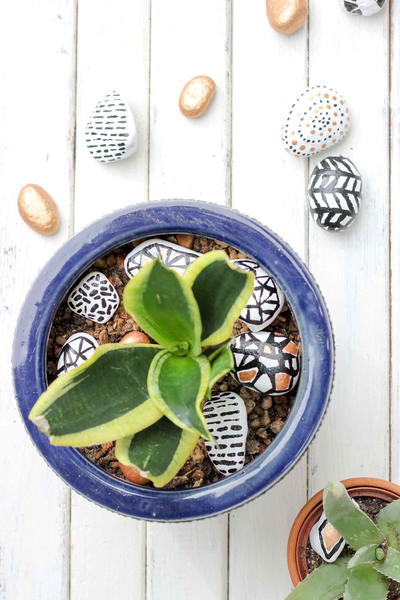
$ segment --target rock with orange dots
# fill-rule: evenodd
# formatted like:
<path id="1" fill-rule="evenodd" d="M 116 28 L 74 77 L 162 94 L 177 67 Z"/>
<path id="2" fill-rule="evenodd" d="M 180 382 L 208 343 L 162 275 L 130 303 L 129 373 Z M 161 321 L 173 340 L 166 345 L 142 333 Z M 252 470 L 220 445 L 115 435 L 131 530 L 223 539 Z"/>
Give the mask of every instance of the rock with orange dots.
<path id="1" fill-rule="evenodd" d="M 343 97 L 333 90 L 325 86 L 315 86 L 306 89 L 293 105 L 286 119 L 282 129 L 282 140 L 287 151 L 295 156 L 304 157 L 310 157 L 333 146 L 342 140 L 349 131 L 351 121 L 349 108 Z"/>
<path id="2" fill-rule="evenodd" d="M 231 346 L 234 358 L 235 367 L 233 373 L 238 382 L 244 386 L 259 392 L 271 395 L 283 395 L 291 391 L 297 383 L 300 372 L 300 365 L 299 348 L 295 343 L 285 336 L 276 332 L 262 331 L 245 333 L 235 337 Z"/>

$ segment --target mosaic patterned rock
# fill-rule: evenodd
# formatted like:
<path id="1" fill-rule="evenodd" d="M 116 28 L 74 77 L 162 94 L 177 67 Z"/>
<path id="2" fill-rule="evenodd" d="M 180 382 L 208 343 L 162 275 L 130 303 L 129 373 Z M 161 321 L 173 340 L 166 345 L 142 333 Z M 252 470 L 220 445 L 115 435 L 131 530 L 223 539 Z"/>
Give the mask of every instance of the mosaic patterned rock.
<path id="1" fill-rule="evenodd" d="M 144 266 L 156 258 L 157 258 L 167 267 L 175 270 L 180 274 L 184 273 L 186 269 L 200 254 L 173 243 L 158 239 L 151 239 L 144 242 L 132 250 L 125 258 L 125 273 L 131 278 Z"/>
<path id="2" fill-rule="evenodd" d="M 318 163 L 311 174 L 308 191 L 309 207 L 315 222 L 325 230 L 338 231 L 348 228 L 353 222 L 359 211 L 362 188 L 362 180 L 360 174 L 352 161 L 342 156 L 330 156 Z"/>
<path id="3" fill-rule="evenodd" d="M 240 318 L 248 327 L 251 331 L 256 332 L 264 329 L 272 323 L 281 311 L 285 303 L 285 298 L 283 293 L 273 279 L 260 266 L 257 262 L 251 259 L 238 259 L 233 262 L 242 269 L 253 272 L 255 280 L 253 295 L 242 312 Z"/>
<path id="4" fill-rule="evenodd" d="M 119 297 L 114 287 L 105 276 L 102 272 L 93 271 L 87 275 L 77 284 L 68 297 L 68 306 L 75 313 L 98 323 L 104 323 L 110 320 L 116 311 L 119 305 Z"/>
<path id="5" fill-rule="evenodd" d="M 231 347 L 233 353 L 235 365 L 234 377 L 244 386 L 262 393 L 267 393 L 271 395 L 284 395 L 293 389 L 298 381 L 300 370 L 300 363 L 298 347 L 293 341 L 278 333 L 264 331 L 256 333 L 245 333 L 235 337 Z"/>
<path id="6" fill-rule="evenodd" d="M 324 86 L 316 86 L 306 89 L 293 105 L 283 126 L 282 139 L 286 150 L 293 155 L 303 157 L 309 157 L 329 148 L 342 140 L 348 132 L 350 127 L 350 112 L 346 101 L 336 91 Z"/>
<path id="7" fill-rule="evenodd" d="M 135 152 L 137 145 L 137 134 L 135 120 L 132 112 L 126 101 L 122 98 L 120 93 L 113 91 L 98 102 L 86 125 L 85 137 L 87 148 L 94 159 L 103 163 L 115 162 L 127 158 Z"/>
<path id="8" fill-rule="evenodd" d="M 322 513 L 321 517 L 313 527 L 310 533 L 310 544 L 313 549 L 325 562 L 332 563 L 338 559 L 342 552 L 346 544 L 345 540 L 340 535 L 334 527 L 327 520 L 325 513 Z"/>
<path id="9" fill-rule="evenodd" d="M 340 0 L 343 5 L 345 10 L 350 13 L 355 15 L 370 16 L 374 15 L 382 9 L 385 4 L 386 0 Z"/>
<path id="10" fill-rule="evenodd" d="M 215 443 L 207 441 L 205 443 L 209 457 L 215 467 L 222 475 L 227 476 L 236 472 L 243 468 L 245 459 L 247 432 L 248 434 L 247 414 L 244 402 L 238 394 L 231 392 L 224 392 L 212 396 L 211 400 L 207 402 L 203 410 L 204 417 L 208 428 L 215 440 Z"/>
<path id="11" fill-rule="evenodd" d="M 98 341 L 90 335 L 82 332 L 71 335 L 62 348 L 58 359 L 57 368 L 57 377 L 82 364 L 90 358 L 98 346 Z"/>

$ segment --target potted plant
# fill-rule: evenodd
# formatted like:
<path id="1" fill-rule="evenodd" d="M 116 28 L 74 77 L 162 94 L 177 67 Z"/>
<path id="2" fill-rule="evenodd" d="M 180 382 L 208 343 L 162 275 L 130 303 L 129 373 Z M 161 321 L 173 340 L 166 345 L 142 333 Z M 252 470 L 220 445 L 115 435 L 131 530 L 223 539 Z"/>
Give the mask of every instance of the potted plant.
<path id="1" fill-rule="evenodd" d="M 289 537 L 288 548 L 288 567 L 295 589 L 288 595 L 287 600 L 315 599 L 334 600 L 341 598 L 345 600 L 397 600 L 400 596 L 400 486 L 378 479 L 358 478 L 328 484 L 325 489 L 314 496 L 297 515 Z"/>
<path id="2" fill-rule="evenodd" d="M 333 339 L 325 304 L 311 275 L 294 253 L 275 235 L 254 221 L 230 209 L 205 203 L 185 201 L 164 201 L 130 207 L 103 218 L 76 235 L 50 260 L 37 279 L 27 297 L 18 323 L 14 344 L 13 363 L 16 394 L 23 419 L 36 446 L 56 472 L 76 490 L 95 502 L 124 514 L 146 519 L 174 521 L 202 518 L 229 510 L 246 502 L 268 489 L 290 470 L 306 449 L 317 429 L 326 409 L 333 378 Z M 236 473 L 200 489 L 180 490 L 159 490 L 152 487 L 139 487 L 117 479 L 100 470 L 75 448 L 53 446 L 28 418 L 34 404 L 47 388 L 46 349 L 51 327 L 59 306 L 85 271 L 112 250 L 135 240 L 183 233 L 207 237 L 235 247 L 253 259 L 275 279 L 284 293 L 297 321 L 302 343 L 302 371 L 297 390 L 296 400 L 291 410 L 286 426 L 268 448 L 255 460 Z"/>

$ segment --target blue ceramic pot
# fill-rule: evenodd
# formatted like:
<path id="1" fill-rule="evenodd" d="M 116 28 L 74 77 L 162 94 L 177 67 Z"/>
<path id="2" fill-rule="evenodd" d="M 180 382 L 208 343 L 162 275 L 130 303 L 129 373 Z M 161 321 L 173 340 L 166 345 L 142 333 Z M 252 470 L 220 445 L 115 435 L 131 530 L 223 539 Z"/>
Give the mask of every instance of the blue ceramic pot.
<path id="1" fill-rule="evenodd" d="M 76 235 L 61 248 L 44 268 L 28 294 L 18 322 L 13 349 L 13 367 L 16 396 L 25 425 L 34 443 L 49 465 L 74 489 L 96 503 L 122 514 L 148 520 L 179 521 L 198 519 L 219 514 L 244 504 L 270 488 L 290 470 L 306 450 L 318 428 L 327 406 L 332 384 L 334 368 L 333 336 L 325 303 L 309 271 L 290 248 L 273 233 L 255 221 L 228 208 L 201 202 L 172 200 L 143 204 L 126 208 L 100 219 Z M 80 276 L 95 260 L 118 246 L 135 239 L 180 232 L 192 233 L 221 240 L 236 247 L 259 262 L 277 281 L 283 290 L 295 314 L 302 341 L 302 371 L 295 404 L 283 430 L 267 450 L 237 474 L 205 487 L 186 491 L 165 491 L 139 487 L 110 476 L 90 462 L 76 449 L 50 446 L 47 438 L 27 419 L 31 407 L 46 387 L 46 347 L 51 324 L 57 309 L 67 292 Z"/>

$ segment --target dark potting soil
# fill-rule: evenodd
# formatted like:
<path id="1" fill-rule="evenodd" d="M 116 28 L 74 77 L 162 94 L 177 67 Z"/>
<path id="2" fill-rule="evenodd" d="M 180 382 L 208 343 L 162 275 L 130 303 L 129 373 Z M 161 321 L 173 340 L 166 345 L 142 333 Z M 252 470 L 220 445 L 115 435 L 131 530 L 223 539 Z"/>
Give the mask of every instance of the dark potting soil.
<path id="1" fill-rule="evenodd" d="M 369 497 L 356 497 L 354 499 L 363 511 L 375 522 L 377 516 L 381 509 L 387 505 L 387 502 L 377 498 Z M 307 561 L 310 573 L 324 562 L 319 555 L 311 548 L 310 542 L 308 542 L 307 549 Z M 392 582 L 389 589 L 387 600 L 398 600 L 400 597 L 400 583 Z M 354 552 L 350 547 L 346 545 L 343 551 L 342 556 L 354 554 Z"/>
<path id="2" fill-rule="evenodd" d="M 124 266 L 125 256 L 135 247 L 145 240 L 138 240 L 114 250 L 106 256 L 97 260 L 86 272 L 96 269 L 104 273 L 115 288 L 121 300 L 121 304 L 112 318 L 105 324 L 98 324 L 74 313 L 69 309 L 65 300 L 60 306 L 55 316 L 49 337 L 47 353 L 47 372 L 49 383 L 56 378 L 57 360 L 63 344 L 74 333 L 83 332 L 91 335 L 101 344 L 119 342 L 122 337 L 131 331 L 141 331 L 140 327 L 124 309 L 122 302 L 123 290 L 129 279 L 125 273 Z M 249 430 L 247 443 L 245 464 L 251 462 L 270 445 L 283 428 L 296 396 L 296 390 L 285 396 L 270 396 L 258 393 L 242 386 L 228 374 L 214 386 L 213 392 L 234 391 L 242 397 L 247 408 Z M 164 489 L 190 489 L 213 483 L 223 478 L 215 469 L 207 455 L 203 440 L 200 440 L 192 455 L 175 478 Z M 91 461 L 111 475 L 124 479 L 114 452 L 114 442 L 79 449 Z M 298 328 L 288 307 L 283 310 L 268 330 L 282 333 L 300 345 Z M 240 252 L 224 243 L 201 237 L 195 237 L 193 247 L 195 251 L 203 253 L 217 249 L 223 249 L 231 259 L 246 258 Z M 237 320 L 234 329 L 235 336 L 248 330 L 247 326 Z M 159 236 L 176 244 L 176 236 Z"/>

